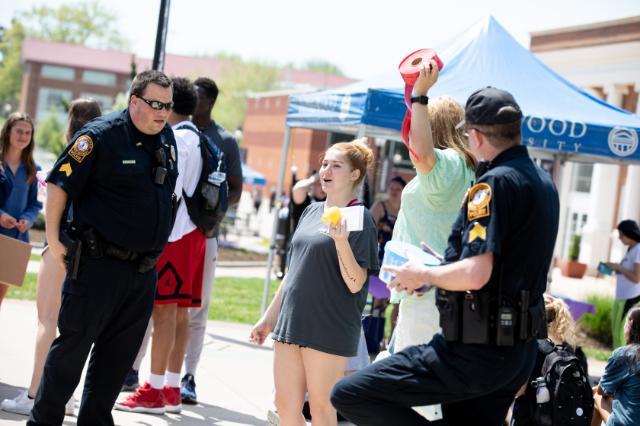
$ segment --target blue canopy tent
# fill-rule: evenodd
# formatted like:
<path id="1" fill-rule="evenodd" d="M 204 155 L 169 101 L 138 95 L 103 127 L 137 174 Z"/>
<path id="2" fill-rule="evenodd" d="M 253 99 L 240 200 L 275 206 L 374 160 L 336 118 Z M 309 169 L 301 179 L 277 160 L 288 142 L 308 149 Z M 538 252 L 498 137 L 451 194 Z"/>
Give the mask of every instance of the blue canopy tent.
<path id="1" fill-rule="evenodd" d="M 525 115 L 523 123 L 523 141 L 531 148 L 570 158 L 578 156 L 587 161 L 611 161 L 640 162 L 640 152 L 637 148 L 640 117 L 605 103 L 567 81 L 538 60 L 533 54 L 518 43 L 493 17 L 489 17 L 436 50 L 445 63 L 438 82 L 430 91 L 430 96 L 449 95 L 463 105 L 470 94 L 479 88 L 490 85 L 510 91 L 519 103 Z M 357 83 L 338 89 L 290 97 L 286 126 L 310 128 L 369 136 L 383 137 L 400 140 L 399 130 L 406 110 L 403 99 L 403 84 L 398 72 L 381 77 Z"/>
<path id="2" fill-rule="evenodd" d="M 244 163 L 241 164 L 242 168 L 243 182 L 245 184 L 262 186 L 266 186 L 266 179 L 264 175 L 253 169 Z"/>
<path id="3" fill-rule="evenodd" d="M 572 84 L 553 71 L 517 42 L 492 16 L 478 23 L 462 34 L 435 48 L 445 65 L 436 84 L 428 94 L 433 97 L 443 94 L 450 95 L 463 105 L 470 94 L 479 88 L 490 85 L 510 91 L 519 103 L 525 115 L 523 122 L 523 141 L 536 155 L 552 157 L 557 161 L 569 159 L 593 162 L 640 162 L 640 153 L 638 149 L 639 116 L 607 104 Z M 277 192 L 281 194 L 291 128 L 309 128 L 396 140 L 400 140 L 400 128 L 406 110 L 403 98 L 403 83 L 398 71 L 393 71 L 386 75 L 336 89 L 290 97 Z M 263 311 L 266 306 L 268 283 L 267 276 L 263 301 Z"/>

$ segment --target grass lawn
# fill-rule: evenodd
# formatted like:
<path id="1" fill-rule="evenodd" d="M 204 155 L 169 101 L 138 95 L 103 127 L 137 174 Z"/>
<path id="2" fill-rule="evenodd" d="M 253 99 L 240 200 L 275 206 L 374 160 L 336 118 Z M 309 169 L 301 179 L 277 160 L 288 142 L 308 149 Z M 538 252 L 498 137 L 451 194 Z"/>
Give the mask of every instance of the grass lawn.
<path id="1" fill-rule="evenodd" d="M 29 260 L 32 261 L 41 261 L 41 256 L 37 254 L 33 253 L 32 253 Z"/>
<path id="2" fill-rule="evenodd" d="M 18 287 L 10 286 L 6 297 L 9 298 L 25 300 L 35 300 L 36 294 L 36 285 L 37 273 L 27 273 L 22 287 Z"/>
<path id="3" fill-rule="evenodd" d="M 611 356 L 612 352 L 611 350 L 591 347 L 582 347 L 583 350 L 587 358 L 592 358 L 601 361 L 607 361 L 610 356 Z"/>
<path id="4" fill-rule="evenodd" d="M 255 323 L 260 317 L 260 307 L 262 299 L 264 280 L 259 278 L 249 278 L 221 277 L 216 279 L 213 292 L 212 301 L 209 308 L 209 319 L 244 323 L 251 324 Z M 280 282 L 276 280 L 272 280 L 270 286 L 270 294 L 269 303 L 275 292 Z"/>
<path id="5" fill-rule="evenodd" d="M 254 278 L 247 278 L 219 277 L 215 282 L 212 302 L 209 309 L 209 319 L 253 324 L 259 319 L 264 279 Z M 28 300 L 35 300 L 37 273 L 27 273 L 22 287 L 10 287 L 7 297 L 15 299 Z M 271 281 L 271 298 L 279 285 L 279 281 Z"/>

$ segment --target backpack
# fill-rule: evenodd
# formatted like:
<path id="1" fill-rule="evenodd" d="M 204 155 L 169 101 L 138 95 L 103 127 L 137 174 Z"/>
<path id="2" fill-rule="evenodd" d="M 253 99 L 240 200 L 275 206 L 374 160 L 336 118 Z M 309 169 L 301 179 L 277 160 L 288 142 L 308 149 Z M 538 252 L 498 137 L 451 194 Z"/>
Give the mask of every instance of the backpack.
<path id="1" fill-rule="evenodd" d="M 539 340 L 539 349 L 545 356 L 541 372 L 541 376 L 538 380 L 543 379 L 546 384 L 550 399 L 545 403 L 537 403 L 534 414 L 535 424 L 544 426 L 549 425 L 590 425 L 593 413 L 594 402 L 590 383 L 578 357 L 568 346 L 560 345 L 556 346 L 550 340 Z"/>
<path id="2" fill-rule="evenodd" d="M 183 191 L 183 197 L 190 218 L 200 231 L 208 237 L 214 236 L 227 211 L 229 203 L 228 198 L 228 186 L 226 178 L 226 165 L 224 154 L 212 140 L 205 134 L 188 125 L 182 125 L 175 130 L 188 129 L 198 134 L 200 141 L 199 145 L 202 158 L 202 169 L 199 180 L 191 198 Z"/>

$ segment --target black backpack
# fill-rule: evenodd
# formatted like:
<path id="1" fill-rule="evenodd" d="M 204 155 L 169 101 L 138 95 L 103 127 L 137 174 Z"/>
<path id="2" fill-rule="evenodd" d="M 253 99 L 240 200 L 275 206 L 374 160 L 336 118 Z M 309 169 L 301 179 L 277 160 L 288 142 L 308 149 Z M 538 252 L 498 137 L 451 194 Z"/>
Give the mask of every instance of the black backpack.
<path id="1" fill-rule="evenodd" d="M 226 178 L 226 165 L 224 154 L 208 136 L 189 125 L 182 125 L 175 130 L 188 129 L 198 134 L 200 141 L 200 148 L 202 159 L 202 169 L 199 180 L 191 198 L 183 191 L 183 197 L 190 218 L 200 231 L 208 237 L 214 236 L 228 208 L 228 186 Z"/>
<path id="2" fill-rule="evenodd" d="M 562 345 L 554 345 L 550 340 L 539 340 L 539 350 L 546 355 L 542 367 L 541 376 L 546 384 L 550 398 L 549 403 L 536 403 L 534 417 L 536 425 L 590 425 L 593 413 L 594 402 L 591 388 L 588 377 L 583 368 L 580 360 L 568 346 Z"/>

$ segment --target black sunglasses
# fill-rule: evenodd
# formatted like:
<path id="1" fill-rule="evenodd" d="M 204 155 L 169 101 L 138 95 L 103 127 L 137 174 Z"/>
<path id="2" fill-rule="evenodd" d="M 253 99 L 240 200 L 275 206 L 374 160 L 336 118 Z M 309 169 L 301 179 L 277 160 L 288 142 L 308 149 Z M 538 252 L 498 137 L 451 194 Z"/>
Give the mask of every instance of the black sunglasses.
<path id="1" fill-rule="evenodd" d="M 158 111 L 163 109 L 163 108 L 169 111 L 171 110 L 174 104 L 173 102 L 165 103 L 155 100 L 149 100 L 144 98 L 140 96 L 136 96 L 142 100 L 153 109 Z"/>

